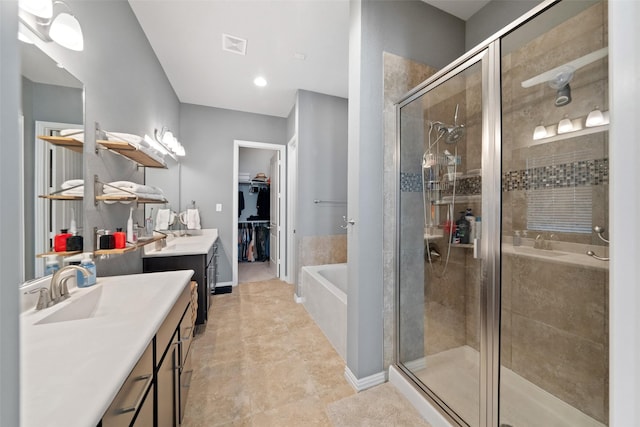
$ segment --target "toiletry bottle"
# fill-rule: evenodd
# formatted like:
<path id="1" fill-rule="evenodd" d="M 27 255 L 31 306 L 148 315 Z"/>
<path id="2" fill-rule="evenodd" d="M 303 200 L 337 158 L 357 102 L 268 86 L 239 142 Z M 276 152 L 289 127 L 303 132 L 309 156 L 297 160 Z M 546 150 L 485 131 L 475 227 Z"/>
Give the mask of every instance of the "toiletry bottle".
<path id="1" fill-rule="evenodd" d="M 469 222 L 465 217 L 465 212 L 461 210 L 460 214 L 460 218 L 456 221 L 457 231 L 458 229 L 459 243 L 462 244 L 469 244 L 470 240 L 470 236 L 469 235 L 470 231 L 470 227 Z"/>
<path id="2" fill-rule="evenodd" d="M 82 272 L 78 271 L 76 278 L 77 282 L 77 286 L 80 288 L 88 287 L 96 284 L 96 266 L 92 259 L 90 253 L 84 253 L 80 266 L 88 270 L 90 273 L 89 277 L 85 278 Z"/>
<path id="3" fill-rule="evenodd" d="M 58 256 L 56 255 L 46 255 L 45 270 L 45 275 L 54 274 L 60 267 L 59 268 Z"/>
<path id="4" fill-rule="evenodd" d="M 72 236 L 70 232 L 69 234 L 67 229 L 61 229 L 61 233 L 54 236 L 54 251 L 57 252 L 62 252 L 66 251 L 66 247 L 67 239 Z"/>
<path id="5" fill-rule="evenodd" d="M 72 251 L 74 252 L 83 250 L 83 237 L 77 234 L 78 233 L 73 233 L 75 234 L 73 235 L 67 239 L 66 244 L 66 251 Z"/>
<path id="6" fill-rule="evenodd" d="M 482 226 L 481 217 L 479 216 L 477 216 L 475 220 L 475 234 L 476 232 L 475 238 L 477 239 L 481 239 L 482 235 Z"/>
<path id="7" fill-rule="evenodd" d="M 514 247 L 522 245 L 521 244 L 521 240 L 520 231 L 516 230 L 514 233 L 513 240 L 513 245 Z"/>
<path id="8" fill-rule="evenodd" d="M 115 237 L 109 230 L 105 230 L 104 235 L 100 236 L 99 241 L 99 249 L 114 249 L 115 247 Z"/>
<path id="9" fill-rule="evenodd" d="M 472 243 L 475 237 L 475 216 L 472 212 L 472 208 L 467 208 L 465 214 L 465 218 L 469 223 L 470 228 L 469 229 L 469 243 Z"/>
<path id="10" fill-rule="evenodd" d="M 150 214 L 145 220 L 145 230 L 146 236 L 153 236 L 153 208 L 151 208 Z"/>
<path id="11" fill-rule="evenodd" d="M 115 249 L 122 249 L 126 247 L 126 233 L 122 232 L 122 228 L 116 228 L 116 232 L 114 233 L 115 243 Z"/>
<path id="12" fill-rule="evenodd" d="M 75 211 L 72 207 L 71 210 L 71 218 L 70 225 L 68 231 L 73 235 L 75 235 L 77 233 L 77 229 L 75 217 Z"/>
<path id="13" fill-rule="evenodd" d="M 130 215 L 127 221 L 127 227 L 126 236 L 127 242 L 132 243 L 136 243 L 136 239 L 134 239 L 133 226 L 133 221 L 132 217 L 133 213 L 133 208 L 130 208 Z"/>

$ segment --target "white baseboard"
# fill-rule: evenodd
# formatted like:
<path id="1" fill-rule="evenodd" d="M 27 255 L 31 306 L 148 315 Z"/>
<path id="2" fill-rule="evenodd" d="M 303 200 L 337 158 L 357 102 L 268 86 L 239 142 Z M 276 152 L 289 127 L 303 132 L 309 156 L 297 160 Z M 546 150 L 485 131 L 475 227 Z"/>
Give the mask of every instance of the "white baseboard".
<path id="1" fill-rule="evenodd" d="M 424 396 L 413 387 L 410 383 L 398 370 L 395 366 L 391 365 L 389 368 L 389 382 L 395 386 L 401 393 L 416 409 L 424 419 L 434 427 L 453 427 L 444 416 L 435 408 L 431 404 Z"/>
<path id="2" fill-rule="evenodd" d="M 359 379 L 352 373 L 348 366 L 345 366 L 345 371 L 344 375 L 346 379 L 353 388 L 358 392 L 363 391 L 374 386 L 382 384 L 386 381 L 386 376 L 384 371 Z"/>
<path id="3" fill-rule="evenodd" d="M 294 293 L 294 301 L 299 304 L 302 303 L 304 303 L 306 301 L 304 297 L 301 297 Z"/>

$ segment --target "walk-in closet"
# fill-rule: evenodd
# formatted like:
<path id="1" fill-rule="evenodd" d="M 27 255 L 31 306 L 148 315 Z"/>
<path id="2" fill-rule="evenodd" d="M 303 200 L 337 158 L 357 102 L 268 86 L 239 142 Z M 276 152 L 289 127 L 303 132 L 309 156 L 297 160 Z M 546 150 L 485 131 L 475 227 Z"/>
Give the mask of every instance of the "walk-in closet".
<path id="1" fill-rule="evenodd" d="M 271 238 L 271 229 L 277 227 L 276 215 L 277 195 L 277 190 L 273 191 L 274 177 L 277 173 L 278 163 L 278 153 L 272 150 L 255 148 L 240 147 L 238 162 L 238 204 L 237 245 L 238 281 L 242 282 L 264 280 L 279 277 L 277 262 L 274 251 L 277 251 L 277 240 Z"/>

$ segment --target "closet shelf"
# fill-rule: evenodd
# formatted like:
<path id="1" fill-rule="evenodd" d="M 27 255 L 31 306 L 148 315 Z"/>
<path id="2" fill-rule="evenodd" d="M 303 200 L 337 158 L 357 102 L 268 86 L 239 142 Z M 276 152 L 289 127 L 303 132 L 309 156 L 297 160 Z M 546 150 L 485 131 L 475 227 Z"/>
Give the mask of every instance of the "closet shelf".
<path id="1" fill-rule="evenodd" d="M 83 142 L 75 139 L 71 137 L 49 136 L 41 135 L 37 137 L 54 145 L 69 149 L 75 152 L 79 153 L 83 153 Z"/>
<path id="2" fill-rule="evenodd" d="M 96 140 L 96 142 L 105 148 L 129 159 L 144 167 L 161 168 L 167 169 L 166 165 L 147 154 L 128 142 L 122 141 Z"/>
<path id="3" fill-rule="evenodd" d="M 52 200 L 61 200 L 78 201 L 83 200 L 83 196 L 65 195 L 61 195 L 56 194 L 52 195 L 40 195 L 37 197 Z"/>
<path id="4" fill-rule="evenodd" d="M 165 199 L 161 200 L 156 199 L 152 199 L 130 195 L 132 196 L 118 195 L 106 195 L 102 194 L 95 197 L 95 199 L 99 201 L 124 202 L 134 202 L 144 204 L 165 204 L 169 202 Z"/>
<path id="5" fill-rule="evenodd" d="M 120 249 L 101 249 L 94 251 L 94 255 L 115 255 L 127 253 L 135 251 L 146 245 L 153 243 L 166 238 L 166 234 L 161 236 L 155 236 L 152 238 L 142 241 L 139 240 L 135 245 L 130 246 Z"/>

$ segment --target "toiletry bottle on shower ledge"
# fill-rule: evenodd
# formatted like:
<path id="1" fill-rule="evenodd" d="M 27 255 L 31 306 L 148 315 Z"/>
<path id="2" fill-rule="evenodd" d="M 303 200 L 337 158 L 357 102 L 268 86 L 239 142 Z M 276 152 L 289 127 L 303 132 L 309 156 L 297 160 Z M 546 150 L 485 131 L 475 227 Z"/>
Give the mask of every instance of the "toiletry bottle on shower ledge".
<path id="1" fill-rule="evenodd" d="M 469 222 L 465 217 L 465 212 L 461 210 L 460 214 L 460 218 L 456 222 L 456 226 L 460 244 L 470 244 L 470 226 Z"/>

